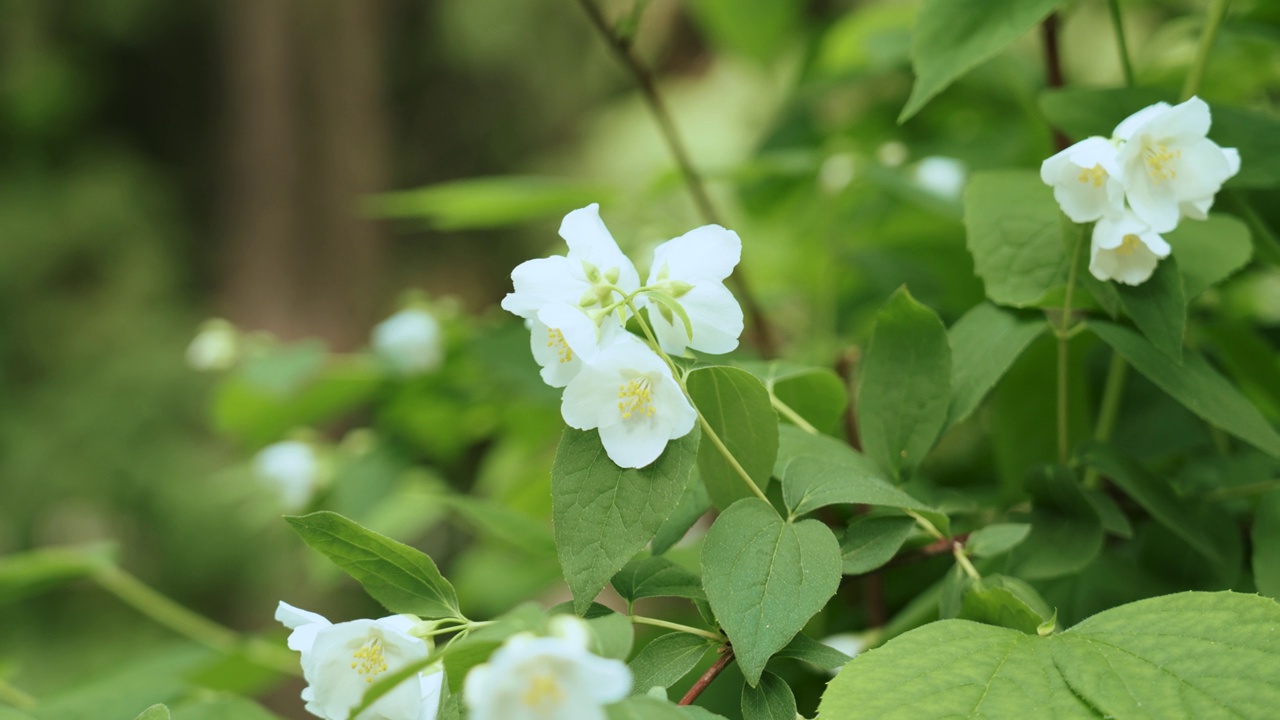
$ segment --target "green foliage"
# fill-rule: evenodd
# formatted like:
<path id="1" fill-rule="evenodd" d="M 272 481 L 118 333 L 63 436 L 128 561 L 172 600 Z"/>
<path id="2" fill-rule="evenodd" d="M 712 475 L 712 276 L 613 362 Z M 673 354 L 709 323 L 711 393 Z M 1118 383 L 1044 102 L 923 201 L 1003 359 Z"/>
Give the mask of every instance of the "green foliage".
<path id="1" fill-rule="evenodd" d="M 671 442 L 654 463 L 643 469 L 622 469 L 610 462 L 596 432 L 583 432 L 570 428 L 565 430 L 552 470 L 552 494 L 554 529 L 559 559 L 573 596 L 575 610 L 581 614 L 605 585 L 656 533 L 669 516 L 683 492 L 696 456 L 699 436 L 696 432 Z"/>
<path id="2" fill-rule="evenodd" d="M 1170 243 L 1181 276 L 1185 299 L 1190 301 L 1234 274 L 1250 261 L 1253 249 L 1248 228 L 1239 220 L 1231 216 L 1213 214 L 1204 222 L 1185 222 L 1164 237 Z"/>
<path id="3" fill-rule="evenodd" d="M 1255 518 L 1251 537 L 1253 550 L 1252 565 L 1255 582 L 1260 592 L 1280 600 L 1280 490 L 1272 490 L 1261 498 Z"/>
<path id="4" fill-rule="evenodd" d="M 1031 529 L 1030 525 L 1023 523 L 994 523 L 981 528 L 971 533 L 965 544 L 966 549 L 976 557 L 992 557 L 1000 555 L 1008 551 L 1026 539 Z"/>
<path id="5" fill-rule="evenodd" d="M 690 673 L 701 660 L 711 646 L 706 639 L 690 634 L 676 632 L 660 636 L 646 644 L 629 663 L 634 676 L 632 695 L 644 694 L 654 687 L 669 688 Z"/>
<path id="6" fill-rule="evenodd" d="M 946 422 L 948 399 L 950 395 L 951 354 L 945 328 L 934 312 L 916 301 L 904 287 L 895 292 L 879 313 L 864 360 L 858 391 L 857 417 L 864 448 L 869 456 L 896 480 L 907 478 L 933 445 Z"/>
<path id="7" fill-rule="evenodd" d="M 841 541 L 842 571 L 844 575 L 859 575 L 875 570 L 891 560 L 897 553 L 915 526 L 914 519 L 894 516 L 875 516 L 862 519 L 850 524 Z"/>
<path id="8" fill-rule="evenodd" d="M 1183 593 L 1129 604 L 1097 615 L 1064 632 L 1044 638 L 1018 631 L 958 620 L 935 623 L 902 636 L 846 665 L 823 698 L 820 713 L 834 717 L 866 714 L 878 717 L 935 717 L 979 713 L 987 717 L 1122 717 L 1154 715 L 1169 718 L 1207 717 L 1227 712 L 1240 717 L 1265 717 L 1280 699 L 1280 690 L 1268 679 L 1280 671 L 1280 648 L 1271 629 L 1280 621 L 1280 606 L 1270 599 L 1234 594 Z"/>
<path id="9" fill-rule="evenodd" d="M 794 720 L 796 716 L 796 701 L 790 686 L 778 676 L 766 671 L 762 674 L 758 685 L 744 685 L 741 700 L 742 713 L 744 720 Z"/>
<path id="10" fill-rule="evenodd" d="M 171 715 L 169 710 L 164 704 L 157 704 L 148 708 L 138 715 L 134 720 L 170 720 Z"/>
<path id="11" fill-rule="evenodd" d="M 1183 338 L 1187 320 L 1187 312 L 1182 279 L 1176 259 L 1171 256 L 1158 265 L 1151 278 L 1137 286 L 1118 285 L 1116 289 L 1125 311 L 1153 346 L 1180 364 L 1182 357 Z"/>
<path id="12" fill-rule="evenodd" d="M 625 599 L 632 602 L 638 599 L 652 597 L 682 597 L 694 599 L 705 599 L 700 580 L 696 574 L 662 557 L 656 556 L 629 561 L 612 579 L 611 583 L 615 590 Z"/>
<path id="13" fill-rule="evenodd" d="M 963 315 L 947 332 L 952 356 L 951 398 L 947 415 L 947 426 L 954 426 L 968 417 L 977 407 L 1027 346 L 1048 327 L 1042 318 L 1021 316 L 1011 311 L 982 302 Z"/>
<path id="14" fill-rule="evenodd" d="M 967 246 L 973 256 L 976 274 L 983 279 L 987 297 L 996 304 L 1017 307 L 1030 307 L 1040 305 L 1049 293 L 1065 284 L 1069 260 L 1067 250 L 1068 237 L 1073 241 L 1076 230 L 1066 231 L 1051 189 L 1042 183 L 1036 172 L 1024 170 L 1002 170 L 976 173 L 965 188 L 964 200 Z"/>
<path id="15" fill-rule="evenodd" d="M 114 547 L 107 545 L 91 545 L 79 547 L 53 547 L 0 557 L 0 605 L 7 604 L 27 595 L 36 593 L 50 587 L 91 575 L 114 564 L 116 552 Z"/>
<path id="16" fill-rule="evenodd" d="M 287 521 L 310 547 L 326 556 L 360 583 L 369 594 L 392 612 L 418 615 L 425 618 L 462 618 L 456 594 L 450 583 L 442 577 L 433 559 L 417 550 L 371 531 L 336 513 L 322 511 L 303 516 L 286 517 Z"/>
<path id="17" fill-rule="evenodd" d="M 800 660 L 823 670 L 833 670 L 841 666 L 850 659 L 847 655 L 829 646 L 814 640 L 803 633 L 799 633 L 782 649 L 775 654 L 774 658 L 788 658 Z"/>
<path id="18" fill-rule="evenodd" d="M 777 454 L 778 440 L 778 421 L 764 386 L 748 372 L 727 366 L 696 369 L 687 378 L 689 393 L 695 406 L 741 466 L 761 490 L 766 489 Z M 737 500 L 753 494 L 737 472 L 714 444 L 708 440 L 699 445 L 697 456 L 698 469 L 712 502 L 722 511 Z"/>
<path id="19" fill-rule="evenodd" d="M 1029 473 L 1026 486 L 1033 499 L 1033 509 L 1030 519 L 1031 529 L 1024 540 L 1013 548 L 1008 559 L 1008 574 L 1028 579 L 1050 578 L 1078 572 L 1088 565 L 1102 549 L 1103 531 L 1097 512 L 1083 492 L 1074 474 L 1065 467 L 1044 467 Z"/>
<path id="20" fill-rule="evenodd" d="M 859 455 L 860 465 L 833 462 L 829 459 L 811 456 L 800 456 L 788 463 L 783 473 L 783 495 L 793 516 L 805 515 L 819 508 L 835 504 L 865 504 L 902 508 L 932 513 L 936 511 L 884 480 L 880 472 Z"/>
<path id="21" fill-rule="evenodd" d="M 370 198 L 366 204 L 366 212 L 377 217 L 424 221 L 434 228 L 450 230 L 493 228 L 524 224 L 536 220 L 559 217 L 571 210 L 593 202 L 600 202 L 608 190 L 597 185 L 548 177 L 499 176 L 452 181 L 411 190 L 386 193 Z"/>
<path id="22" fill-rule="evenodd" d="M 834 594 L 840 578 L 840 552 L 837 540 L 826 526 L 814 520 L 784 521 L 771 506 L 756 498 L 746 498 L 735 503 L 718 518 L 705 540 L 702 552 L 703 581 L 711 608 L 733 644 L 734 651 L 748 684 L 757 685 L 768 658 L 786 645 Z"/>

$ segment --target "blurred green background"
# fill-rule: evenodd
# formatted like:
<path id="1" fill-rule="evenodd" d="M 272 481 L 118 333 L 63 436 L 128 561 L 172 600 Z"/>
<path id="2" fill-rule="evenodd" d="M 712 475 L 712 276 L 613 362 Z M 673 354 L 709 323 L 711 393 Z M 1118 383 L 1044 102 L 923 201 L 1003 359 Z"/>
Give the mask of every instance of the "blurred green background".
<path id="1" fill-rule="evenodd" d="M 374 451 L 349 438 L 339 449 L 341 475 L 331 503 L 436 555 L 480 613 L 499 612 L 531 592 L 555 601 L 553 558 L 529 565 L 502 540 L 469 543 L 486 532 L 436 525 L 431 487 L 473 488 L 545 526 L 547 470 L 559 428 L 555 395 L 540 385 L 519 323 L 495 313 L 512 266 L 556 248 L 555 229 L 563 212 L 596 200 L 621 246 L 635 254 L 702 223 L 635 85 L 571 0 L 0 0 L 0 555 L 50 545 L 110 541 L 123 566 L 179 601 L 235 629 L 273 632 L 271 615 L 279 598 L 344 619 L 378 613 L 370 601 L 305 552 L 246 469 L 251 453 L 290 430 L 210 414 L 221 383 L 186 367 L 183 353 L 201 320 L 216 315 L 290 343 L 316 337 L 337 353 L 360 350 L 406 288 L 446 301 L 452 359 L 440 378 L 367 395 L 324 416 L 318 434 L 336 444 L 355 427 L 377 428 Z M 972 72 L 902 127 L 894 122 L 912 86 L 907 50 L 917 2 L 832 0 L 652 0 L 634 28 L 635 52 L 657 73 L 671 110 L 729 225 L 744 239 L 744 267 L 792 359 L 828 367 L 865 339 L 874 310 L 903 282 L 949 323 L 983 297 L 964 244 L 958 191 L 967 172 L 1037 164 L 1053 150 L 1036 98 L 1044 83 L 1040 44 L 1034 35 Z M 101 691 L 128 676 L 146 687 L 182 664 L 191 647 L 87 583 L 0 601 L 0 674 L 39 697 Z M 1280 89 L 1280 6 L 1263 0 L 1236 2 L 1204 84 L 1206 98 L 1269 110 Z M 1199 2 L 1123 2 L 1135 64 L 1142 84 L 1179 87 L 1199 32 Z M 1118 86 L 1120 75 L 1105 2 L 1081 0 L 1062 19 L 1065 74 L 1073 86 Z M 943 448 L 941 463 L 994 468 L 999 460 L 976 449 L 988 428 L 978 427 Z M 285 717 L 304 717 L 293 683 L 271 690 L 264 702 Z M 374 195 L 470 178 L 517 176 L 376 202 Z M 1275 272 L 1254 268 L 1238 294 L 1276 292 Z M 603 2 L 610 19 L 626 18 L 633 3 Z M 413 489 L 388 507 L 392 485 Z M 227 687 L 261 689 L 243 678 Z"/>

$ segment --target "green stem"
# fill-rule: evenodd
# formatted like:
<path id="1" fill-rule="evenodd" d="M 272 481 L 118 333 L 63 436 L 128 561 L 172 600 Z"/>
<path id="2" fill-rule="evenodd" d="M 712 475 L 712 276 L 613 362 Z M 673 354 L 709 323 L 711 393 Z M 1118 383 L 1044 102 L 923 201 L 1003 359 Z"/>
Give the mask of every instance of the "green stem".
<path id="1" fill-rule="evenodd" d="M 37 703 L 36 699 L 27 693 L 3 680 L 0 680 L 0 701 L 20 710 L 28 710 L 34 708 Z"/>
<path id="2" fill-rule="evenodd" d="M 981 575 L 972 564 L 964 551 L 962 544 L 956 542 L 953 546 L 953 555 L 957 563 L 968 577 L 974 580 L 981 580 Z"/>
<path id="3" fill-rule="evenodd" d="M 770 399 L 771 403 L 776 410 L 787 419 L 800 428 L 810 434 L 816 435 L 821 433 L 815 427 L 808 422 L 794 410 L 774 395 L 770 387 Z"/>
<path id="4" fill-rule="evenodd" d="M 636 615 L 628 616 L 632 623 L 653 626 L 677 631 L 705 638 L 717 643 L 724 642 L 725 638 L 720 634 L 694 627 L 659 619 Z"/>
<path id="5" fill-rule="evenodd" d="M 1185 100 L 1198 94 L 1203 81 L 1211 51 L 1228 9 L 1231 0 L 1211 0 L 1207 14 L 1204 28 L 1201 35 L 1195 58 L 1183 86 L 1182 99 Z"/>
<path id="6" fill-rule="evenodd" d="M 902 509 L 906 514 L 914 519 L 916 522 L 924 531 L 937 540 L 947 540 L 946 536 L 931 522 L 918 513 L 908 509 Z"/>
<path id="7" fill-rule="evenodd" d="M 1119 0 L 1109 0 L 1111 20 L 1116 37 L 1117 47 L 1122 69 L 1125 85 L 1131 88 L 1135 86 L 1135 77 L 1131 62 L 1119 4 Z"/>
<path id="8" fill-rule="evenodd" d="M 1276 479 L 1235 487 L 1219 489 L 1203 496 L 1205 500 L 1216 501 L 1227 499 L 1255 496 L 1269 492 L 1280 487 L 1280 479 Z"/>
<path id="9" fill-rule="evenodd" d="M 1072 305 L 1084 235 L 1082 230 L 1078 235 L 1072 252 L 1062 313 L 1057 330 L 1058 340 L 1057 381 L 1057 413 L 1058 459 L 1060 464 L 1066 465 L 1069 455 L 1069 409 L 1068 405 L 1069 359 L 1069 351 Z"/>
<path id="10" fill-rule="evenodd" d="M 301 676 L 300 667 L 292 652 L 273 644 L 241 635 L 183 607 L 142 582 L 122 569 L 112 566 L 95 573 L 92 577 L 101 587 L 160 624 L 210 648 L 226 654 L 243 651 L 247 658 L 265 667 L 295 676 Z"/>
<path id="11" fill-rule="evenodd" d="M 1128 365 L 1121 355 L 1113 351 L 1106 379 L 1094 437 L 1101 444 L 1109 440 L 1117 419 L 1120 402 L 1123 391 Z M 1091 466 L 1086 472 L 1083 482 L 1085 487 L 1097 487 L 1099 472 Z"/>

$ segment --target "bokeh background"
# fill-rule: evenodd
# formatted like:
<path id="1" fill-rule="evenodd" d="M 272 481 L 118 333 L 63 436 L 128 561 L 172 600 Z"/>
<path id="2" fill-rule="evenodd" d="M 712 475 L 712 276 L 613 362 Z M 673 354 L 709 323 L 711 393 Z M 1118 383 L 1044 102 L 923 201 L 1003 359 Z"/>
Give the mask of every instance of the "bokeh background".
<path id="1" fill-rule="evenodd" d="M 555 395 L 540 388 L 519 324 L 495 312 L 513 265 L 556 248 L 555 228 L 563 212 L 596 200 L 623 247 L 636 253 L 702 223 L 636 86 L 572 0 L 0 0 L 0 555 L 50 545 L 111 542 L 123 566 L 188 606 L 238 630 L 271 632 L 274 603 L 282 597 L 342 620 L 378 612 L 369 600 L 306 552 L 246 468 L 253 451 L 291 431 L 292 416 L 263 425 L 227 417 L 224 380 L 188 368 L 183 353 L 201 321 L 213 315 L 274 336 L 287 346 L 316 339 L 333 353 L 355 353 L 408 289 L 427 293 L 446 315 L 456 353 L 443 379 L 379 395 L 377 412 L 359 403 L 315 415 L 317 436 L 335 444 L 353 490 L 332 503 L 433 553 L 479 614 L 499 612 L 531 593 L 554 600 L 555 559 L 528 562 L 478 524 L 440 523 L 425 486 L 475 490 L 540 522 L 547 512 L 546 473 L 559 429 Z M 910 28 L 918 3 L 902 0 L 651 0 L 634 27 L 635 52 L 652 70 L 727 223 L 744 238 L 744 269 L 794 359 L 831 367 L 863 339 L 876 307 L 902 282 L 950 322 L 983 296 L 964 245 L 959 194 L 966 173 L 990 167 L 1035 166 L 1053 147 L 1035 99 L 1045 80 L 1040 43 L 1034 34 L 965 78 L 904 126 L 894 122 L 910 89 Z M 0 674 L 40 697 L 162 684 L 190 646 L 87 582 L 0 600 Z M 1241 0 L 1234 7 L 1205 84 L 1206 97 L 1270 110 L 1280 88 L 1280 6 Z M 1199 33 L 1199 3 L 1177 0 L 1123 2 L 1135 64 L 1144 84 L 1179 87 Z M 1116 86 L 1121 82 L 1105 2 L 1073 4 L 1061 23 L 1065 75 L 1073 85 Z M 240 679 L 226 686 L 251 688 L 284 717 L 302 717 L 296 685 Z M 1223 301 L 1258 308 L 1277 292 L 1275 273 L 1259 270 Z M 970 462 L 981 437 L 973 434 L 941 452 Z M 634 4 L 602 3 L 610 19 L 628 18 Z M 418 494 L 393 494 L 407 472 Z M 978 462 L 1000 472 L 1000 451 Z M 431 186 L 435 192 L 381 195 Z"/>

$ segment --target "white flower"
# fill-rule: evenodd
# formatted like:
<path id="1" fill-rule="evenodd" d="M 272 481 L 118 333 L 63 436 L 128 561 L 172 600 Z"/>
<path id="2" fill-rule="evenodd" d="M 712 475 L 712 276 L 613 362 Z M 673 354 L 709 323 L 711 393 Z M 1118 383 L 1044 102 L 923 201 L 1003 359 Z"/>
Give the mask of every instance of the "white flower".
<path id="1" fill-rule="evenodd" d="M 692 339 L 680 318 L 659 302 L 650 303 L 650 319 L 659 344 L 669 354 L 683 354 L 686 347 L 712 354 L 726 353 L 735 349 L 744 326 L 742 309 L 724 282 L 741 258 L 741 241 L 737 234 L 718 225 L 706 225 L 655 247 L 653 264 L 647 284 L 665 292 L 680 304 L 691 321 Z"/>
<path id="2" fill-rule="evenodd" d="M 1042 181 L 1053 187 L 1055 198 L 1065 214 L 1075 222 L 1089 222 L 1122 210 L 1124 193 L 1118 162 L 1119 150 L 1115 143 L 1100 137 L 1090 137 L 1071 146 L 1043 161 L 1040 172 Z"/>
<path id="3" fill-rule="evenodd" d="M 916 185 L 934 195 L 948 200 L 959 200 L 966 180 L 967 170 L 963 162 L 954 158 L 939 156 L 930 156 L 921 159 L 914 168 L 912 178 Z"/>
<path id="4" fill-rule="evenodd" d="M 1135 113 L 1116 127 L 1115 136 L 1124 142 L 1118 156 L 1128 202 L 1139 219 L 1157 232 L 1166 232 L 1175 228 L 1181 214 L 1196 218 L 1203 217 L 1221 185 L 1239 170 L 1239 154 L 1234 148 L 1222 148 L 1206 137 L 1211 123 L 1209 107 L 1204 101 L 1194 97 L 1176 106 L 1159 103 Z"/>
<path id="5" fill-rule="evenodd" d="M 240 335 L 236 327 L 226 320 L 214 318 L 203 323 L 197 335 L 187 348 L 186 357 L 189 366 L 198 371 L 212 371 L 228 369 L 238 361 L 241 351 Z"/>
<path id="6" fill-rule="evenodd" d="M 819 642 L 846 655 L 851 659 L 856 658 L 868 645 L 867 639 L 863 634 L 855 633 L 842 633 L 823 638 Z M 839 672 L 839 666 L 828 671 L 833 676 Z"/>
<path id="7" fill-rule="evenodd" d="M 370 685 L 384 673 L 396 671 L 413 661 L 424 659 L 431 653 L 426 641 L 408 634 L 416 621 L 404 616 L 392 616 L 376 620 L 364 619 L 334 624 L 317 614 L 280 602 L 274 618 L 293 630 L 288 639 L 288 648 L 301 652 L 301 665 L 308 684 L 301 696 L 309 712 L 327 720 L 346 720 L 351 710 L 359 704 Z M 443 671 L 438 668 L 419 674 L 418 682 L 407 681 L 398 685 L 353 720 L 434 720 L 438 712 L 443 676 Z"/>
<path id="8" fill-rule="evenodd" d="M 531 331 L 531 348 L 534 358 L 542 368 L 541 375 L 545 382 L 552 387 L 564 387 L 576 376 L 585 361 L 589 361 L 595 357 L 601 345 L 609 343 L 617 334 L 624 332 L 615 315 L 611 314 L 603 319 L 599 326 L 581 308 L 559 303 L 545 305 L 528 323 Z"/>
<path id="9" fill-rule="evenodd" d="M 1121 283 L 1136 286 L 1150 278 L 1159 260 L 1169 255 L 1171 249 L 1167 242 L 1131 211 L 1126 211 L 1123 215 L 1105 217 L 1096 223 L 1092 237 L 1089 271 L 1100 280 L 1114 280 Z"/>
<path id="10" fill-rule="evenodd" d="M 260 450 L 253 460 L 254 473 L 275 491 L 283 508 L 288 511 L 296 511 L 305 507 L 318 487 L 320 475 L 320 462 L 314 449 L 310 444 L 295 440 L 275 443 Z"/>
<path id="11" fill-rule="evenodd" d="M 631 671 L 621 661 L 601 658 L 588 652 L 588 630 L 582 621 L 569 616 L 558 616 L 552 620 L 553 637 L 536 637 L 527 633 L 512 636 L 485 663 L 472 668 L 465 679 L 463 698 L 472 720 L 603 720 L 606 716 L 604 706 L 626 698 L 632 683 Z"/>
<path id="12" fill-rule="evenodd" d="M 610 345 L 602 349 L 591 363 L 586 363 L 565 389 L 561 410 L 565 423 L 582 431 L 598 427 L 601 440 L 609 458 L 620 467 L 641 468 L 653 462 L 664 450 L 668 441 L 684 436 L 692 430 L 697 416 L 664 361 L 643 342 L 629 334 L 620 334 Z"/>
<path id="13" fill-rule="evenodd" d="M 610 285 L 630 294 L 639 287 L 639 276 L 630 260 L 623 254 L 600 218 L 598 203 L 568 213 L 562 222 L 559 233 L 569 247 L 567 256 L 554 256 L 526 261 L 515 268 L 512 274 L 514 292 L 508 294 L 501 303 L 502 308 L 526 319 L 534 318 L 540 309 L 552 303 L 568 304 L 586 309 L 598 308 L 620 299 Z"/>
<path id="14" fill-rule="evenodd" d="M 411 308 L 396 313 L 376 326 L 372 334 L 372 345 L 375 352 L 398 372 L 407 375 L 415 375 L 432 371 L 441 365 L 444 353 L 441 327 L 436 318 L 424 310 Z"/>

